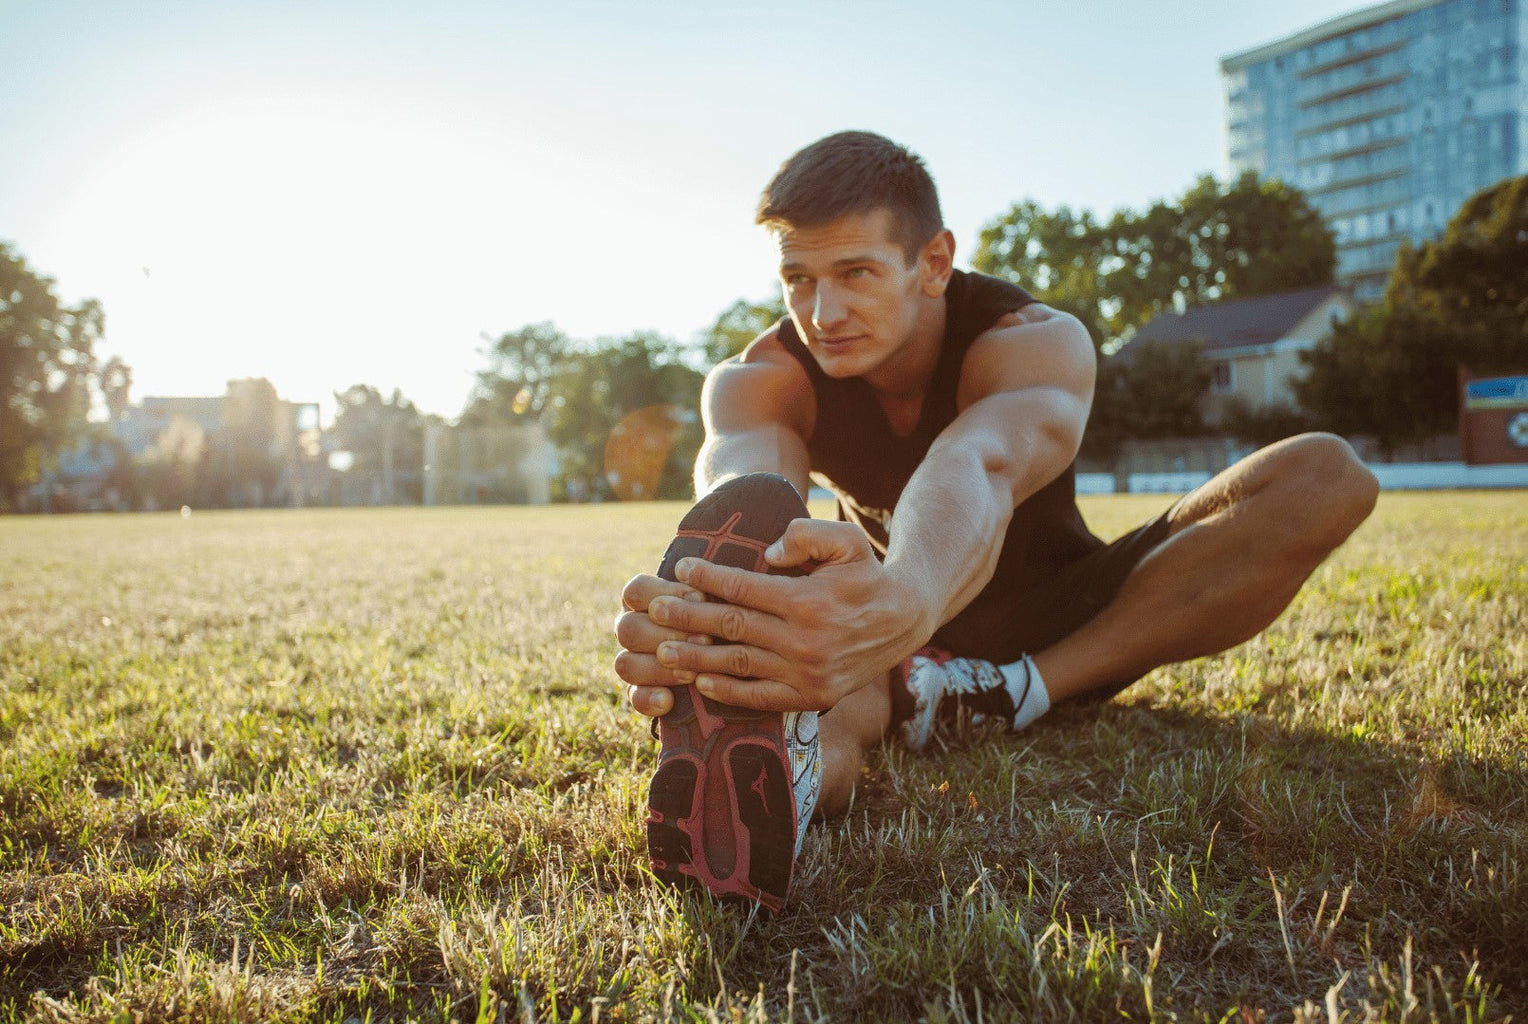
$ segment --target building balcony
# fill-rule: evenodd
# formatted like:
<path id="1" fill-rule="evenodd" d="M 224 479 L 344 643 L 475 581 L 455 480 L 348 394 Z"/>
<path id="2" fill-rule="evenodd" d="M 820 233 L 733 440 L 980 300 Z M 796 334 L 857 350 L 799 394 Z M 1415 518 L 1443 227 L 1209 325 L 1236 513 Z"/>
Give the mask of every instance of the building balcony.
<path id="1" fill-rule="evenodd" d="M 1349 178 L 1334 179 L 1319 186 L 1306 188 L 1301 190 L 1314 199 L 1346 189 L 1383 181 L 1404 176 L 1407 172 L 1407 167 L 1401 166 L 1376 171 Z"/>
<path id="2" fill-rule="evenodd" d="M 1398 80 L 1335 99 L 1324 99 L 1295 111 L 1292 127 L 1299 133 L 1315 132 L 1377 116 L 1382 112 L 1387 113 L 1407 109 L 1407 98 Z"/>
<path id="3" fill-rule="evenodd" d="M 1354 50 L 1300 70 L 1297 74 L 1301 80 L 1307 80 L 1317 75 L 1339 69 L 1368 59 L 1380 57 L 1402 49 L 1406 44 L 1404 39 L 1397 39 L 1388 43 L 1361 50 Z"/>
<path id="4" fill-rule="evenodd" d="M 1410 140 L 1403 137 L 1390 136 L 1383 138 L 1373 138 L 1361 143 L 1350 145 L 1343 149 L 1320 155 L 1301 158 L 1296 161 L 1297 165 L 1304 166 L 1334 162 L 1405 145 Z"/>
<path id="5" fill-rule="evenodd" d="M 1296 131 L 1296 138 L 1305 138 L 1326 131 L 1362 123 L 1406 111 L 1406 105 L 1402 102 L 1394 101 L 1387 105 L 1379 105 L 1370 110 L 1336 116 L 1327 121 L 1310 122 Z"/>
<path id="6" fill-rule="evenodd" d="M 1297 91 L 1297 105 L 1302 110 L 1376 90 L 1388 85 L 1399 83 L 1407 77 L 1408 71 L 1404 68 L 1385 75 L 1360 80 L 1347 85 L 1320 92 L 1313 90 Z"/>

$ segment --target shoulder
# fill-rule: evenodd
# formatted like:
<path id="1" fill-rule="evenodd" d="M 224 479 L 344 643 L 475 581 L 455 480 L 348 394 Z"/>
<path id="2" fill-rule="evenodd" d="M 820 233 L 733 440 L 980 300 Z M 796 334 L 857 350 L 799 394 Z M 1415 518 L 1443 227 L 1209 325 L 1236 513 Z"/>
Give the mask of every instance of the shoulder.
<path id="1" fill-rule="evenodd" d="M 794 429 L 804 437 L 809 436 L 815 417 L 815 399 L 807 372 L 798 359 L 789 352 L 776 324 L 751 342 L 743 352 L 716 365 L 708 374 L 703 392 L 702 403 L 708 425 L 720 430 L 735 426 L 754 426 L 771 422 Z"/>
<path id="2" fill-rule="evenodd" d="M 1024 288 L 1008 280 L 974 271 L 957 271 L 952 274 L 950 290 L 955 302 L 972 307 L 972 313 L 979 316 L 989 311 L 1000 311 L 1020 308 L 1037 302 L 1036 298 Z"/>
<path id="3" fill-rule="evenodd" d="M 1096 374 L 1096 354 L 1085 327 L 1076 317 L 1033 300 L 1019 308 L 1003 314 L 974 340 L 962 364 L 957 401 L 960 408 L 993 393 L 1031 387 L 1057 387 L 1081 395 L 1091 395 Z"/>

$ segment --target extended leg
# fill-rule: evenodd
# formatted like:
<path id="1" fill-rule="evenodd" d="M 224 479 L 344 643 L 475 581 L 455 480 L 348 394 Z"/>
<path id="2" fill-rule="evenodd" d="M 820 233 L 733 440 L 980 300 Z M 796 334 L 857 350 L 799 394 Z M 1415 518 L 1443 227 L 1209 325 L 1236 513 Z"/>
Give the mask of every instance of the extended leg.
<path id="1" fill-rule="evenodd" d="M 1140 562 L 1110 604 L 1089 623 L 1034 658 L 1055 702 L 1136 677 L 1155 667 L 1221 652 L 1256 635 L 1282 613 L 1314 569 L 1365 520 L 1376 502 L 1377 482 L 1340 437 L 1311 434 L 1285 440 L 1253 454 L 1189 495 L 1172 512 L 1169 539 Z"/>

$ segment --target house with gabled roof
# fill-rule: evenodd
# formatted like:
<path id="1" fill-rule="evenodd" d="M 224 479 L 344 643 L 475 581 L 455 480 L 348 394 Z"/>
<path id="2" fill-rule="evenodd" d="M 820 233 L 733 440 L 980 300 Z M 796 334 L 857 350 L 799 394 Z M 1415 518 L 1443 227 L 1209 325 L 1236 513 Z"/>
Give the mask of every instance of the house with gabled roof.
<path id="1" fill-rule="evenodd" d="M 1339 286 L 1327 285 L 1250 298 L 1224 301 L 1159 315 L 1142 327 L 1120 350 L 1116 357 L 1128 359 L 1144 345 L 1199 344 L 1212 374 L 1206 419 L 1217 421 L 1229 401 L 1237 399 L 1253 412 L 1295 404 L 1291 381 L 1306 372 L 1298 353 L 1311 349 L 1332 332 L 1332 323 L 1350 318 L 1358 308 L 1351 294 Z"/>

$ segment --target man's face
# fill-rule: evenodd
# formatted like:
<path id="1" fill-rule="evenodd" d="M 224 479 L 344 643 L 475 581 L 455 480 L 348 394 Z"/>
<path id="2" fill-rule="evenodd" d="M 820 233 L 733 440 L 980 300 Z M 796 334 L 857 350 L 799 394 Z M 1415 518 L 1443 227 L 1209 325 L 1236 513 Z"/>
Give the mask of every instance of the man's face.
<path id="1" fill-rule="evenodd" d="M 776 235 L 784 297 L 797 331 L 820 366 L 831 377 L 844 378 L 872 373 L 905 348 L 917 326 L 922 294 L 919 262 L 910 265 L 902 247 L 894 237 L 894 218 L 888 210 L 878 209 L 866 214 L 849 215 L 821 226 L 783 229 Z"/>

